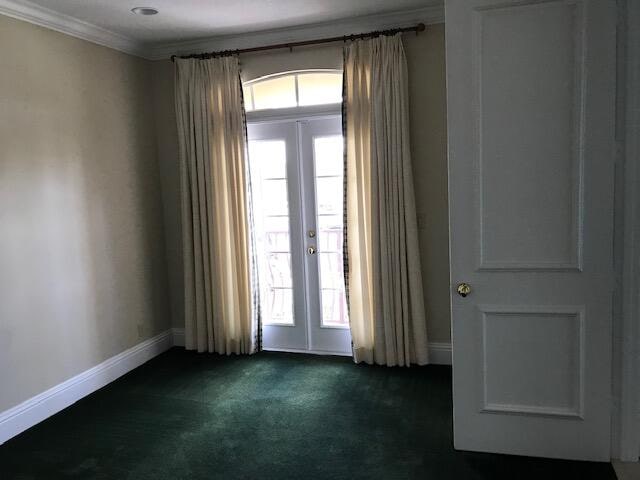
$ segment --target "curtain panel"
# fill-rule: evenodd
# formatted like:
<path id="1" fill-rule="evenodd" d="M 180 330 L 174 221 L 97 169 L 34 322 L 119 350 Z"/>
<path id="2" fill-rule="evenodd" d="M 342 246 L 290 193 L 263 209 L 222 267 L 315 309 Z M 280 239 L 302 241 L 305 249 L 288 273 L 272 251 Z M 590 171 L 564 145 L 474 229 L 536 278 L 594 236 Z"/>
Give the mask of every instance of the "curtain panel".
<path id="1" fill-rule="evenodd" d="M 253 285 L 252 249 L 249 216 L 249 196 L 246 150 L 246 131 L 238 60 L 235 56 L 210 59 L 176 59 L 175 67 L 176 111 L 180 151 L 185 309 L 185 347 L 191 349 L 228 354 L 248 354 L 257 350 L 259 333 L 257 305 Z"/>
<path id="2" fill-rule="evenodd" d="M 407 68 L 401 34 L 356 41 L 344 47 L 344 81 L 343 120 L 345 140 L 346 195 L 345 212 L 346 221 L 345 252 L 348 262 L 345 278 L 348 290 L 349 313 L 355 361 L 393 366 L 428 363 L 427 337 L 417 229 L 409 134 Z"/>

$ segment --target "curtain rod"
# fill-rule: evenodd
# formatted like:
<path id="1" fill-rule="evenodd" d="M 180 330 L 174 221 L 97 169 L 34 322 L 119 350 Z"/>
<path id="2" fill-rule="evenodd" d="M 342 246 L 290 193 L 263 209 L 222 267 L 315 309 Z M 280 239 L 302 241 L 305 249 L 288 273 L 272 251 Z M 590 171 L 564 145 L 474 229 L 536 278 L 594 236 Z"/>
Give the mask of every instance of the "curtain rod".
<path id="1" fill-rule="evenodd" d="M 352 41 L 365 38 L 374 38 L 379 36 L 394 35 L 398 33 L 414 32 L 418 33 L 424 31 L 426 27 L 424 23 L 420 23 L 414 26 L 390 29 L 358 34 L 354 34 L 313 40 L 285 43 L 241 49 L 202 53 L 198 54 L 180 55 L 171 55 L 171 62 L 176 58 L 186 59 L 190 58 L 203 59 L 236 55 L 253 52 L 278 49 L 288 49 L 292 50 L 295 47 L 305 46 L 328 43 Z"/>

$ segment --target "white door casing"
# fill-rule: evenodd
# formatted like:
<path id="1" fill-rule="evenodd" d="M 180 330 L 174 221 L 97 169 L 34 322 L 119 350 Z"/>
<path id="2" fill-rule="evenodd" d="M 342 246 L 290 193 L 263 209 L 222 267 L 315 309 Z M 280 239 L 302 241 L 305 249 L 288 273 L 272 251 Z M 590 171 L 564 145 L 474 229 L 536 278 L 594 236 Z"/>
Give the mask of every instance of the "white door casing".
<path id="1" fill-rule="evenodd" d="M 638 462 L 640 455 L 640 160 L 640 3 L 635 0 L 617 1 L 618 8 L 618 101 L 618 149 L 619 155 L 616 211 L 618 220 L 616 226 L 618 238 L 616 263 L 618 272 L 617 284 L 618 302 L 614 330 L 614 384 L 614 397 L 619 405 L 613 430 L 613 457 L 628 462 Z"/>
<path id="2" fill-rule="evenodd" d="M 598 0 L 501 1 L 487 0 L 445 0 L 447 68 L 450 227 L 454 408 L 454 444 L 457 449 L 562 458 L 608 461 L 610 455 L 613 178 L 615 95 L 615 2 Z M 471 293 L 463 298 L 455 292 L 460 282 L 471 284 Z"/>

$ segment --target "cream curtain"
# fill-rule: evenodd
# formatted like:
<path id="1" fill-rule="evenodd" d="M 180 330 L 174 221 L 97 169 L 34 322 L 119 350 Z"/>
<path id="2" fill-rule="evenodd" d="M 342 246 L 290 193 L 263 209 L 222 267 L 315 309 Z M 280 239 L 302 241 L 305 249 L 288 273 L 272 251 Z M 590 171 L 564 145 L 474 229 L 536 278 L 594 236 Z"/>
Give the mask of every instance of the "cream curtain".
<path id="1" fill-rule="evenodd" d="M 224 57 L 205 60 L 191 59 L 176 59 L 176 112 L 180 146 L 185 296 L 185 344 L 187 349 L 223 353 L 253 353 L 257 346 L 257 316 L 252 285 L 251 240 L 249 226 L 245 125 L 238 61 L 236 57 Z"/>
<path id="2" fill-rule="evenodd" d="M 428 363 L 427 336 L 418 244 L 415 205 L 409 141 L 407 66 L 400 35 L 357 41 L 344 48 L 344 111 L 343 116 L 346 144 L 346 251 L 348 262 L 346 281 L 348 286 L 349 312 L 355 361 L 393 366 Z"/>

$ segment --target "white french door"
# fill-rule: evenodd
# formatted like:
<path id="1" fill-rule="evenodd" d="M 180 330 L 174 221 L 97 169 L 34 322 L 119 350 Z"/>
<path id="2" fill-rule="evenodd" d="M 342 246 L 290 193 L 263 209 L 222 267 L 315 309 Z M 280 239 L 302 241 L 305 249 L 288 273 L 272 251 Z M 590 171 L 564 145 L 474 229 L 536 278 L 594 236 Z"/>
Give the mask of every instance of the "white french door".
<path id="1" fill-rule="evenodd" d="M 446 23 L 451 256 L 454 417 L 454 445 L 459 449 L 575 459 L 609 461 L 610 455 L 612 290 L 615 51 L 616 3 L 603 0 L 445 0 Z"/>
<path id="2" fill-rule="evenodd" d="M 254 123 L 248 124 L 248 141 L 251 176 L 253 227 L 255 232 L 264 349 L 335 354 L 352 354 L 344 285 L 342 248 L 343 230 L 343 145 L 340 116 Z"/>

